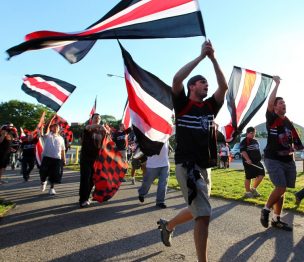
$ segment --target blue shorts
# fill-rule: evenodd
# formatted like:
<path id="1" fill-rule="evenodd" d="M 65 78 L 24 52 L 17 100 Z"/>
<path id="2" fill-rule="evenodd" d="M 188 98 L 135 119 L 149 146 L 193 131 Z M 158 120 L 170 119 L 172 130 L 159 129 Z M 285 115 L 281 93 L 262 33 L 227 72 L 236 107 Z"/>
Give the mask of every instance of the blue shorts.
<path id="1" fill-rule="evenodd" d="M 277 160 L 265 158 L 264 162 L 266 167 L 268 171 L 269 177 L 272 182 L 274 186 L 281 187 L 295 188 L 296 176 L 296 166 L 294 161 L 284 162 Z"/>

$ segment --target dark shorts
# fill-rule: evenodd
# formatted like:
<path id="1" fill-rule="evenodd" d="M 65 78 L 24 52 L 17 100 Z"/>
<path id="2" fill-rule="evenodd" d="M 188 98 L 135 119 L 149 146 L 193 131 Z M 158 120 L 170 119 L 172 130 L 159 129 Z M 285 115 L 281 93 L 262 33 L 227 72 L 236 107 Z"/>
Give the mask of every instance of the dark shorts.
<path id="1" fill-rule="evenodd" d="M 45 182 L 47 178 L 50 183 L 61 183 L 62 174 L 61 173 L 61 164 L 62 160 L 48 157 L 43 157 L 41 165 L 39 172 L 40 174 L 40 178 L 42 182 Z"/>
<path id="2" fill-rule="evenodd" d="M 225 163 L 228 162 L 228 156 L 222 156 L 221 155 L 220 160 Z"/>
<path id="3" fill-rule="evenodd" d="M 265 158 L 264 162 L 269 174 L 269 177 L 273 184 L 278 187 L 284 187 L 293 188 L 295 187 L 296 175 L 296 166 L 294 161 L 284 162 L 277 160 Z"/>
<path id="4" fill-rule="evenodd" d="M 245 178 L 248 179 L 253 179 L 259 176 L 265 176 L 265 171 L 264 167 L 261 162 L 254 162 L 253 165 L 250 165 L 244 162 L 243 162 L 245 173 Z"/>

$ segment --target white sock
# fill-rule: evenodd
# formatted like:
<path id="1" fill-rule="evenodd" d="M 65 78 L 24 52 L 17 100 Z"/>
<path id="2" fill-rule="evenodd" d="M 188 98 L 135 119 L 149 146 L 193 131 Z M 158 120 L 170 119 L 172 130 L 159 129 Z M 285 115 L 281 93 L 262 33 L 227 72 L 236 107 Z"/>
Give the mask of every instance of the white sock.
<path id="1" fill-rule="evenodd" d="M 271 211 L 265 204 L 264 209 L 270 211 Z"/>
<path id="2" fill-rule="evenodd" d="M 273 219 L 276 223 L 277 222 L 279 217 L 281 216 L 277 214 L 273 214 Z"/>

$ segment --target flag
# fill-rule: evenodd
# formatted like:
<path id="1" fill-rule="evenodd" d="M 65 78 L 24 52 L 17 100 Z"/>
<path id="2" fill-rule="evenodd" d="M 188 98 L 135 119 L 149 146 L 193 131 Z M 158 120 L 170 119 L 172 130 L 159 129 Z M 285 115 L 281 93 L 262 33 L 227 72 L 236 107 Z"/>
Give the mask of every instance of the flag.
<path id="1" fill-rule="evenodd" d="M 70 127 L 67 121 L 63 118 L 56 114 L 56 115 L 53 116 L 51 120 L 50 119 L 46 125 L 47 126 L 49 126 L 54 124 L 58 124 L 60 128 L 60 133 L 62 136 L 62 137 L 66 138 L 69 143 L 71 143 L 73 140 L 73 133 L 70 129 Z"/>
<path id="2" fill-rule="evenodd" d="M 93 199 L 101 203 L 108 200 L 113 197 L 119 188 L 122 181 L 126 173 L 127 173 L 128 165 L 127 163 L 123 161 L 121 154 L 116 147 L 115 143 L 106 135 L 102 142 L 102 146 L 99 152 L 98 158 L 94 164 L 94 169 L 93 180 L 95 187 L 93 194 Z"/>
<path id="3" fill-rule="evenodd" d="M 124 124 L 125 129 L 126 129 L 132 126 L 131 118 L 130 117 L 130 113 L 129 104 L 128 99 L 125 105 L 123 114 L 122 119 L 122 124 Z"/>
<path id="4" fill-rule="evenodd" d="M 97 98 L 96 96 L 94 103 L 94 104 L 90 112 L 89 119 L 89 123 L 91 126 L 92 122 L 92 118 L 93 116 L 96 112 L 97 102 Z"/>
<path id="5" fill-rule="evenodd" d="M 249 122 L 261 107 L 265 101 L 270 91 L 273 80 L 272 76 L 239 67 L 234 66 L 228 85 L 228 91 L 226 97 L 227 102 L 227 106 L 231 116 L 231 122 L 223 128 L 221 130 L 226 139 L 227 142 L 231 142 L 237 135 L 241 133 L 244 128 Z"/>
<path id="6" fill-rule="evenodd" d="M 49 31 L 37 31 L 26 35 L 24 42 L 7 50 L 9 58 L 27 51 L 49 48 L 53 48 L 63 56 L 71 63 L 75 63 L 79 61 L 88 53 L 95 43 L 96 39 L 132 39 L 155 38 L 171 38 L 201 36 L 206 36 L 202 17 L 197 0 L 172 0 L 168 1 L 164 0 L 122 0 L 104 16 L 85 30 L 75 33 L 68 33 Z"/>
<path id="7" fill-rule="evenodd" d="M 42 160 L 42 155 L 44 147 L 44 143 L 42 138 L 41 135 L 38 139 L 38 142 L 36 143 L 35 150 L 36 161 L 40 167 Z M 33 136 L 38 136 L 37 131 L 39 128 L 40 134 L 44 133 L 42 131 L 44 127 L 45 119 L 45 111 L 44 111 L 41 116 L 39 122 L 35 131 L 33 131 Z"/>
<path id="8" fill-rule="evenodd" d="M 76 86 L 61 80 L 49 76 L 38 74 L 32 75 L 26 75 L 23 79 L 23 84 L 21 88 L 24 92 L 33 97 L 37 99 L 37 101 L 43 104 L 57 112 L 63 104 L 68 98 L 72 93 L 75 90 Z"/>
<path id="9" fill-rule="evenodd" d="M 171 93 L 171 87 L 167 85 L 154 75 L 138 66 L 133 60 L 130 54 L 120 45 L 125 67 L 125 78 L 128 95 L 129 107 L 133 130 L 137 139 L 137 141 L 142 152 L 147 156 L 159 154 L 163 145 L 169 138 L 172 133 L 172 117 L 173 105 Z"/>

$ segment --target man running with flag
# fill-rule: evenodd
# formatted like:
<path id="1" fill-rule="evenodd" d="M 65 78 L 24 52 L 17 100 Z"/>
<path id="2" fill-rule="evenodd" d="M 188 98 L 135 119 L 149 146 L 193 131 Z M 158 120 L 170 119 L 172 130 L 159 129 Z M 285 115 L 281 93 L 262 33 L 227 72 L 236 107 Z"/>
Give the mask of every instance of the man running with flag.
<path id="1" fill-rule="evenodd" d="M 214 50 L 210 41 L 206 41 L 202 46 L 200 55 L 196 58 L 181 68 L 174 77 L 173 82 L 173 99 L 176 118 L 176 148 L 175 152 L 176 176 L 184 197 L 188 206 L 180 211 L 174 218 L 168 221 L 161 219 L 158 222 L 161 233 L 162 242 L 167 246 L 171 246 L 171 239 L 173 231 L 176 226 L 194 219 L 194 238 L 198 261 L 207 261 L 207 248 L 208 230 L 211 212 L 211 206 L 209 202 L 210 188 L 210 167 L 217 166 L 217 152 L 216 137 L 214 119 L 223 104 L 225 94 L 228 87 L 224 76 L 214 55 Z M 190 78 L 187 85 L 188 91 L 188 96 L 185 94 L 183 82 L 200 62 L 207 57 L 212 61 L 217 80 L 218 87 L 214 94 L 209 98 L 204 100 L 208 92 L 208 83 L 205 77 L 201 75 L 197 75 Z"/>

